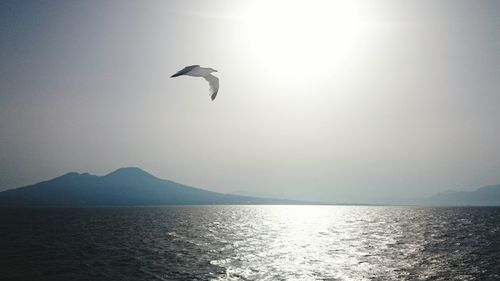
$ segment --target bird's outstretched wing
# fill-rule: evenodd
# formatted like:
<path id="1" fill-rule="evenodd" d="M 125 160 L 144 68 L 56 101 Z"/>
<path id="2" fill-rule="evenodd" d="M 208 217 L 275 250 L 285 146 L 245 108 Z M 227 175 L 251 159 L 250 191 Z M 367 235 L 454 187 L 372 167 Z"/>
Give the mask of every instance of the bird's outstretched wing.
<path id="1" fill-rule="evenodd" d="M 176 77 L 182 75 L 184 75 L 191 71 L 193 69 L 197 67 L 199 67 L 199 65 L 190 65 L 192 66 L 187 66 L 185 67 L 181 70 L 171 76 L 171 78 Z"/>
<path id="2" fill-rule="evenodd" d="M 215 76 L 210 74 L 202 77 L 206 80 L 207 80 L 210 86 L 210 96 L 212 101 L 216 98 L 219 88 L 219 79 Z"/>

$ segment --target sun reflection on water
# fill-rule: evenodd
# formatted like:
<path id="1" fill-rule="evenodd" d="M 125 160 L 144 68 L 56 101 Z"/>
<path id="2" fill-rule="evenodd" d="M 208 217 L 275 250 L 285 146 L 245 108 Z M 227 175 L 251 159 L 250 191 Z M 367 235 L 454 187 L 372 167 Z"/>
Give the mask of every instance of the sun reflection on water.
<path id="1" fill-rule="evenodd" d="M 326 206 L 259 206 L 258 215 L 251 218 L 241 218 L 240 225 L 233 243 L 232 256 L 219 260 L 213 260 L 212 264 L 226 267 L 227 273 L 223 280 L 274 280 L 278 279 L 295 280 L 370 280 L 374 273 L 384 271 L 384 275 L 390 274 L 394 266 L 404 270 L 406 261 L 397 257 L 405 258 L 417 252 L 423 241 L 420 234 L 409 235 L 404 229 L 405 237 L 401 236 L 403 226 L 394 226 L 394 218 L 380 216 L 381 212 L 372 207 Z M 400 240 L 410 238 L 412 243 Z"/>
<path id="2" fill-rule="evenodd" d="M 500 208 L 427 208 L 348 206 L 177 206 L 154 208 L 129 208 L 5 210 L 0 216 L 1 238 L 10 242 L 2 245 L 2 256 L 5 263 L 2 273 L 6 280 L 201 280 L 385 280 L 500 280 L 499 254 L 500 248 Z M 47 274 L 45 279 L 38 278 L 41 272 Z"/>

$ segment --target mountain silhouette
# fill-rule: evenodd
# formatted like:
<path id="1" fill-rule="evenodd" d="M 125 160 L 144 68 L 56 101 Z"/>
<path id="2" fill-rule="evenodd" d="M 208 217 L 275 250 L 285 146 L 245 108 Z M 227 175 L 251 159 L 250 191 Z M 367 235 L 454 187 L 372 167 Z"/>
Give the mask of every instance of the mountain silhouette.
<path id="1" fill-rule="evenodd" d="M 425 200 L 425 204 L 434 205 L 462 206 L 500 206 L 500 184 L 498 185 L 491 185 L 482 187 L 477 189 L 473 191 L 448 191 L 439 193 Z"/>
<path id="2" fill-rule="evenodd" d="M 80 173 L 72 172 L 50 180 L 27 186 L 0 192 L 0 206 L 125 206 L 158 205 L 185 205 L 216 204 L 300 204 L 300 202 L 285 200 L 253 197 L 219 193 L 197 188 L 158 178 L 141 169 L 133 167 L 119 169 L 104 176 L 97 176 L 86 173 Z"/>

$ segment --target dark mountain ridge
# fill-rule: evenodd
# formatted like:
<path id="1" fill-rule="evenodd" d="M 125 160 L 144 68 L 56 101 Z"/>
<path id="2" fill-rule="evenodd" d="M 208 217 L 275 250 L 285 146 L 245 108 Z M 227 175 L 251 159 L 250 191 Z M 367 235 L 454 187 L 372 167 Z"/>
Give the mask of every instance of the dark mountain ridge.
<path id="1" fill-rule="evenodd" d="M 0 207 L 42 207 L 46 206 L 61 207 L 111 206 L 142 206 L 165 205 L 195 205 L 228 204 L 329 204 L 326 203 L 265 198 L 244 195 L 228 194 L 219 193 L 193 187 L 156 177 L 141 169 L 134 167 L 121 168 L 104 176 L 98 176 L 87 173 L 71 172 L 50 180 L 44 181 L 31 185 L 8 190 L 0 192 Z M 408 200 L 402 205 L 455 206 L 500 206 L 500 184 L 481 187 L 474 191 L 448 191 L 439 193 L 423 200 Z"/>
<path id="2" fill-rule="evenodd" d="M 276 199 L 260 198 L 219 193 L 197 188 L 158 178 L 137 167 L 122 168 L 103 176 L 97 176 L 86 173 L 79 173 L 73 172 L 45 181 L 36 184 L 0 192 L 0 206 L 125 206 L 156 205 L 240 204 L 296 204 L 301 202 Z"/>

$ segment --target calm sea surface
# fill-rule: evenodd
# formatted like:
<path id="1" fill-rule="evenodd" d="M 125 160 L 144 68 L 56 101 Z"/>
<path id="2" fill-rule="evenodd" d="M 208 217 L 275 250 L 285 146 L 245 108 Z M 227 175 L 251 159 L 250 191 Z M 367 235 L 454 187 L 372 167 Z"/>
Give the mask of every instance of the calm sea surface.
<path id="1" fill-rule="evenodd" d="M 267 280 L 500 280 L 500 208 L 420 208 L 398 207 L 332 206 L 187 206 L 183 207 L 71 209 L 0 209 L 0 280 Z"/>

